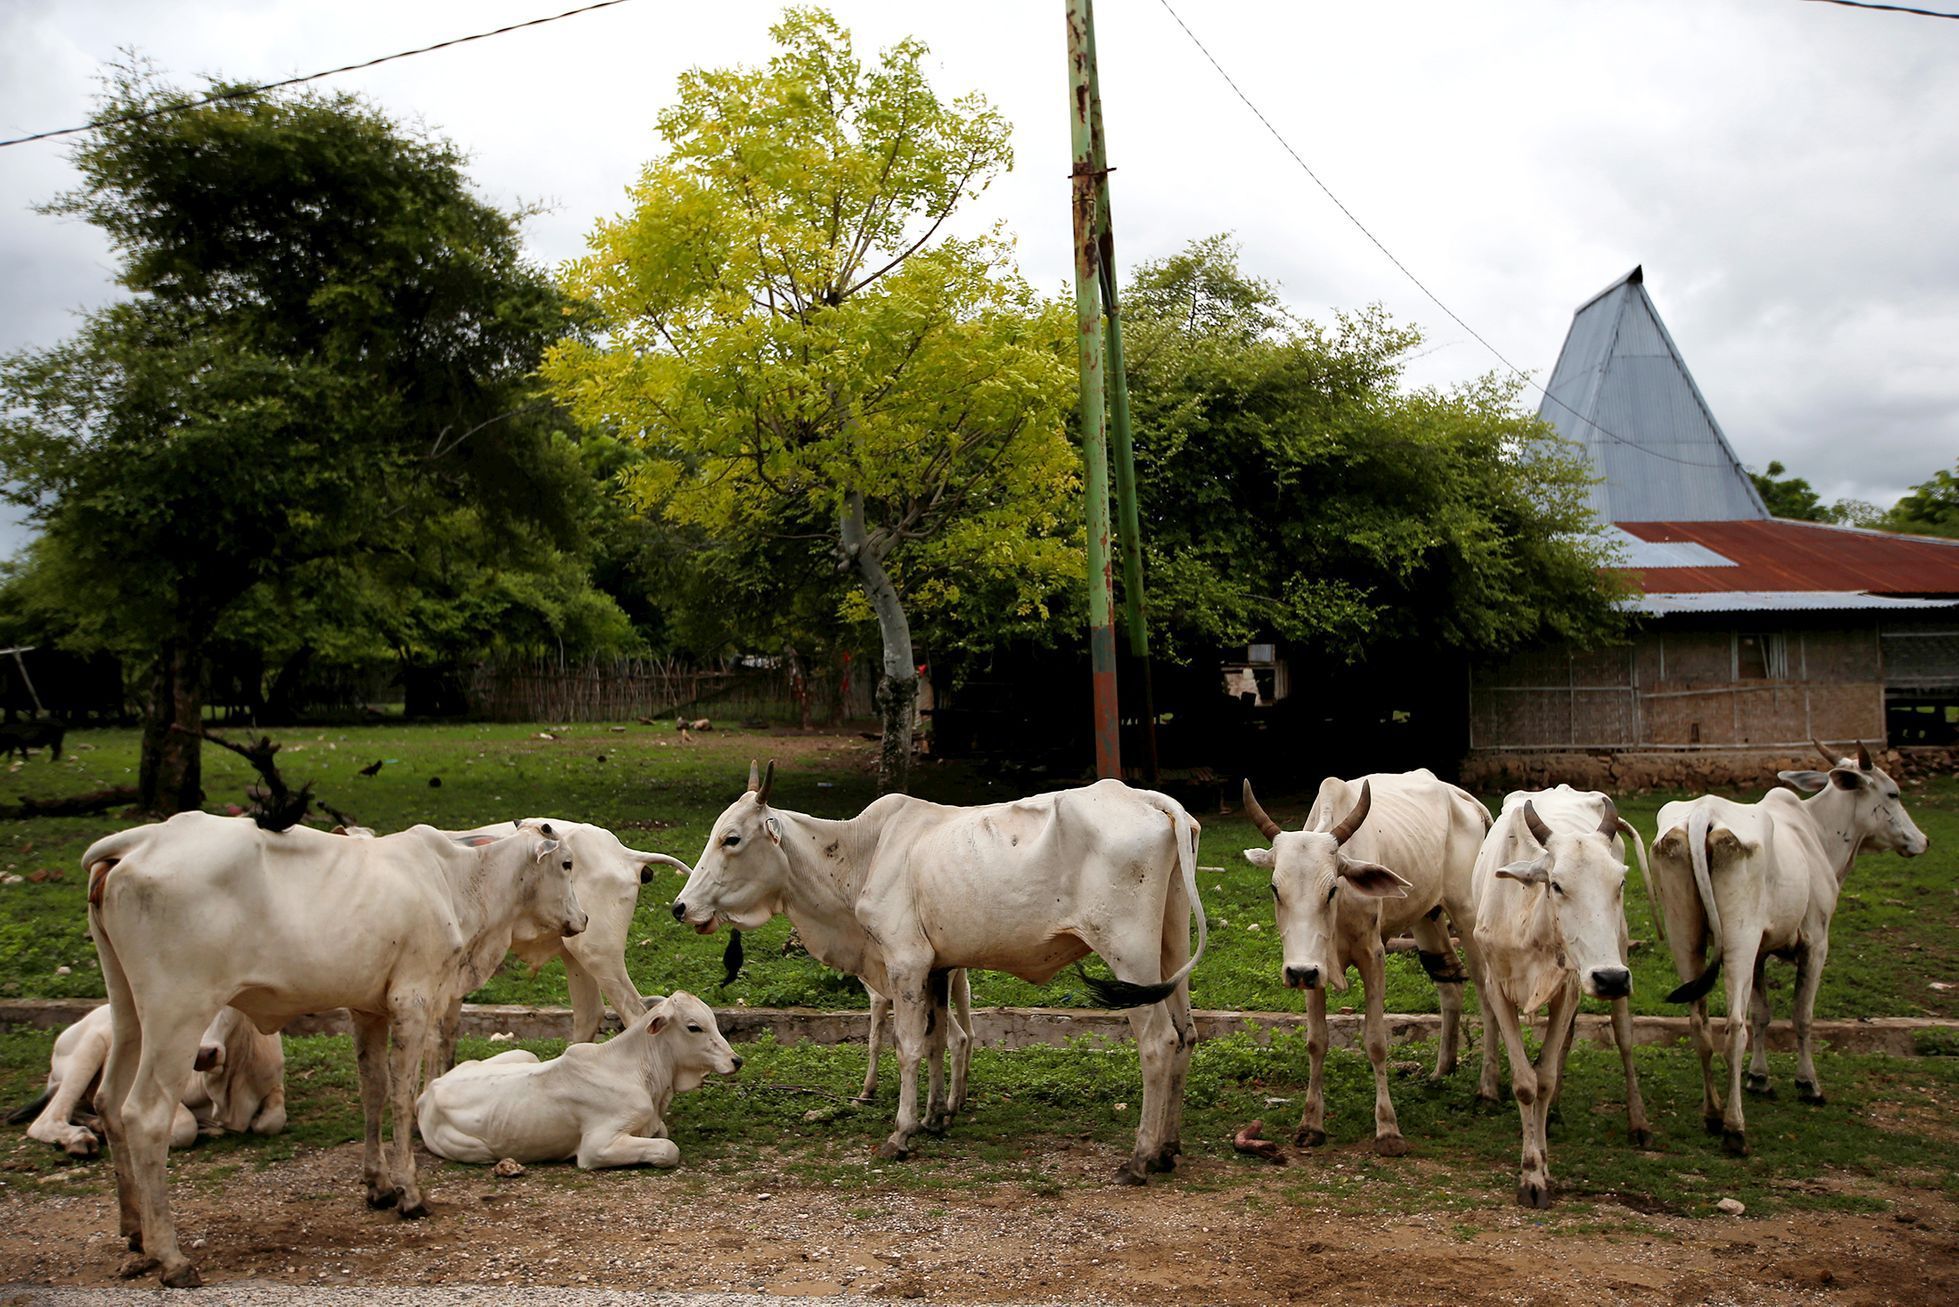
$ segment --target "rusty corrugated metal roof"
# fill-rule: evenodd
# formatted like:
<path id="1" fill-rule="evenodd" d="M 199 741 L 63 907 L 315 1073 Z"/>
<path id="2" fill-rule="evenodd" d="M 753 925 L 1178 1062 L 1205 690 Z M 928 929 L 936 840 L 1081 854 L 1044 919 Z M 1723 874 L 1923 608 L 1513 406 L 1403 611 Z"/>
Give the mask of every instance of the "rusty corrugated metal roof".
<path id="1" fill-rule="evenodd" d="M 1619 522 L 1614 525 L 1644 542 L 1697 544 L 1729 561 L 1734 566 L 1626 568 L 1647 594 L 1746 591 L 1850 591 L 1892 595 L 1959 596 L 1959 541 L 1779 519 L 1758 520 Z"/>

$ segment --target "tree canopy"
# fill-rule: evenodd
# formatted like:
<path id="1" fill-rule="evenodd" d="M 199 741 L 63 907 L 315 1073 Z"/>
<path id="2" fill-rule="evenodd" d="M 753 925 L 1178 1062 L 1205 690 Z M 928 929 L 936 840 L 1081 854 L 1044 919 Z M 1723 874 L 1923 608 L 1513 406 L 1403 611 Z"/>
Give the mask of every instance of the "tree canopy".
<path id="1" fill-rule="evenodd" d="M 823 11 L 792 8 L 771 31 L 779 51 L 766 66 L 689 72 L 659 124 L 668 152 L 645 168 L 628 213 L 599 225 L 567 281 L 603 327 L 603 343 L 570 339 L 553 350 L 545 375 L 579 417 L 640 446 L 627 483 L 641 506 L 725 542 L 761 542 L 829 560 L 855 587 L 837 600 L 841 619 L 875 621 L 884 651 L 878 698 L 886 732 L 880 784 L 903 788 L 914 718 L 913 613 L 942 615 L 946 632 L 1045 631 L 1054 595 L 1072 588 L 1081 571 L 1074 502 L 1079 461 L 1066 436 L 1068 320 L 1022 281 L 1000 232 L 957 238 L 944 234 L 953 215 L 1010 165 L 1009 125 L 977 95 L 944 99 L 926 81 L 924 45 L 903 40 L 869 64 L 856 57 L 848 34 Z"/>
<path id="2" fill-rule="evenodd" d="M 1904 532 L 1952 537 L 1959 537 L 1959 463 L 1954 470 L 1940 470 L 1914 487 L 1876 523 L 1887 529 Z"/>

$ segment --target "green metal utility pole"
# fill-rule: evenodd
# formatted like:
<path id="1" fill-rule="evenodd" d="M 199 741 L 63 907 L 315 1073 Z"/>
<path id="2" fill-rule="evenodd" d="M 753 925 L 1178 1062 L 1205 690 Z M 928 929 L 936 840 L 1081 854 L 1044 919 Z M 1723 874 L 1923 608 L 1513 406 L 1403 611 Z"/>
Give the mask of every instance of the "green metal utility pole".
<path id="1" fill-rule="evenodd" d="M 1119 540 L 1122 559 L 1124 611 L 1129 651 L 1141 677 L 1146 781 L 1153 786 L 1158 782 L 1159 767 L 1140 539 L 1139 509 L 1117 283 L 1112 211 L 1095 44 L 1092 0 L 1085 0 L 1092 165 L 1097 184 L 1095 217 L 1098 273 L 1106 326 L 1105 349 L 1105 379 L 1119 517 Z"/>
<path id="2" fill-rule="evenodd" d="M 1122 778 L 1117 697 L 1108 493 L 1108 460 L 1104 422 L 1104 344 L 1099 250 L 1097 239 L 1099 178 L 1093 139 L 1093 44 L 1089 0 L 1067 0 L 1068 46 L 1071 81 L 1072 133 L 1072 199 L 1080 388 L 1079 413 L 1085 465 L 1091 665 L 1097 776 L 1105 778 Z"/>

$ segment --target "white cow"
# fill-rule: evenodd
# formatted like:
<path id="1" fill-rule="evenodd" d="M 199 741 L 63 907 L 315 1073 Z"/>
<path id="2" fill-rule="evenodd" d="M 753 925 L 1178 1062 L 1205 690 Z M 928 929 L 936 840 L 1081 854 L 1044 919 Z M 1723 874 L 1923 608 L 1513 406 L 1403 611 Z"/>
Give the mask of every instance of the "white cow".
<path id="1" fill-rule="evenodd" d="M 1795 1085 L 1806 1102 L 1824 1102 L 1812 1057 L 1811 1024 L 1816 994 L 1828 951 L 1828 929 L 1843 884 L 1859 852 L 1866 846 L 1916 857 L 1929 843 L 1902 806 L 1899 787 L 1871 758 L 1860 742 L 1856 759 L 1837 758 L 1817 743 L 1830 771 L 1783 771 L 1781 780 L 1814 796 L 1804 801 L 1789 789 L 1772 790 L 1758 803 L 1744 804 L 1711 795 L 1662 807 L 1654 850 L 1653 889 L 1678 974 L 1685 983 L 1667 998 L 1692 1005 L 1690 1019 L 1703 1071 L 1703 1117 L 1709 1132 L 1720 1131 L 1727 1152 L 1747 1152 L 1742 1096 L 1743 1060 L 1753 1034 L 1754 1052 L 1746 1086 L 1753 1092 L 1769 1093 L 1765 1040 L 1770 1014 L 1761 969 L 1771 954 L 1794 962 L 1797 974 L 1793 1021 L 1799 1045 Z M 1713 1043 L 1704 999 L 1725 965 L 1730 1083 L 1725 1110 L 1712 1073 Z M 1702 952 L 1711 945 L 1711 955 L 1703 968 Z"/>
<path id="2" fill-rule="evenodd" d="M 720 1034 L 712 1010 L 692 993 L 676 992 L 604 1044 L 573 1043 L 560 1056 L 543 1062 L 526 1050 L 513 1050 L 482 1061 L 465 1062 L 430 1084 L 417 1103 L 422 1142 L 436 1155 L 458 1162 L 492 1163 L 507 1157 L 522 1162 L 574 1160 L 581 1169 L 642 1165 L 673 1167 L 680 1154 L 667 1135 L 666 1115 L 674 1093 L 697 1089 L 709 1073 L 733 1075 L 743 1063 Z"/>
<path id="3" fill-rule="evenodd" d="M 706 934 L 723 922 L 747 931 L 785 911 L 818 961 L 857 976 L 892 1000 L 902 1078 L 896 1128 L 878 1149 L 885 1158 L 904 1158 L 922 1124 L 943 1125 L 949 1116 L 935 1073 L 929 1123 L 922 1122 L 917 1103 L 917 1065 L 929 1053 L 936 1072 L 947 1034 L 944 972 L 962 968 L 1002 970 L 1039 985 L 1092 951 L 1115 972 L 1115 981 L 1083 977 L 1092 996 L 1106 1007 L 1128 1008 L 1142 1063 L 1144 1100 L 1135 1149 L 1116 1179 L 1141 1184 L 1149 1170 L 1170 1170 L 1179 1154 L 1183 1082 L 1195 1036 L 1189 1015 L 1188 975 L 1203 951 L 1207 928 L 1194 879 L 1198 825 L 1174 799 L 1107 779 L 1085 788 L 976 807 L 949 807 L 902 795 L 885 795 L 849 821 L 824 820 L 771 806 L 772 768 L 717 819 L 709 843 L 672 910 L 675 918 Z M 1198 922 L 1198 948 L 1191 954 L 1187 932 L 1193 910 Z"/>
<path id="4" fill-rule="evenodd" d="M 463 839 L 495 838 L 510 834 L 518 825 L 549 825 L 564 843 L 572 862 L 572 889 L 589 922 L 585 930 L 567 939 L 553 930 L 530 935 L 520 929 L 511 941 L 511 952 L 535 969 L 557 958 L 564 962 L 573 1012 L 571 1042 L 596 1040 L 608 1000 L 626 1026 L 644 1016 L 648 1008 L 626 970 L 625 951 L 641 886 L 652 879 L 654 865 L 667 865 L 684 874 L 691 870 L 686 863 L 669 855 L 630 849 L 605 827 L 550 818 L 527 818 L 521 823 L 500 823 L 454 834 Z M 451 1068 L 462 1007 L 460 996 L 444 1020 L 431 1076 Z"/>
<path id="5" fill-rule="evenodd" d="M 961 968 L 946 974 L 947 995 L 937 1003 L 947 1014 L 947 1043 L 951 1066 L 946 1108 L 948 1114 L 957 1114 L 965 1105 L 972 1044 L 971 995 L 968 973 Z M 884 1041 L 886 1020 L 892 1009 L 891 1000 L 866 984 L 869 1005 L 867 1074 L 857 1102 L 866 1103 L 874 1101 L 881 1045 Z"/>
<path id="6" fill-rule="evenodd" d="M 1629 1131 L 1636 1146 L 1651 1141 L 1633 1060 L 1629 1006 L 1631 979 L 1623 901 L 1626 866 L 1620 835 L 1630 836 L 1643 869 L 1647 858 L 1638 835 L 1606 795 L 1560 786 L 1554 790 L 1510 793 L 1479 854 L 1474 871 L 1476 938 L 1481 954 L 1482 1010 L 1504 1039 L 1523 1136 L 1518 1203 L 1535 1208 L 1548 1207 L 1550 1191 L 1546 1131 L 1572 1037 L 1580 992 L 1609 1001 L 1625 1074 Z M 1549 1014 L 1537 1061 L 1530 1060 L 1519 1020 L 1548 1005 Z"/>
<path id="7" fill-rule="evenodd" d="M 1384 941 L 1407 930 L 1415 934 L 1423 967 L 1438 984 L 1444 1017 L 1435 1076 L 1445 1076 L 1455 1068 L 1464 979 L 1449 942 L 1451 925 L 1463 940 L 1473 976 L 1476 967 L 1470 878 L 1489 815 L 1477 799 L 1424 769 L 1404 773 L 1325 779 L 1302 832 L 1286 832 L 1259 806 L 1248 780 L 1243 785 L 1244 810 L 1272 844 L 1243 853 L 1249 862 L 1271 871 L 1276 917 L 1282 941 L 1284 983 L 1308 991 L 1310 1076 L 1306 1106 L 1294 1139 L 1302 1147 L 1325 1143 L 1323 1069 L 1327 1045 L 1326 988 L 1346 991 L 1348 967 L 1358 968 L 1365 990 L 1364 1042 L 1375 1074 L 1375 1149 L 1383 1156 L 1399 1156 L 1407 1151 L 1387 1087 Z M 1485 1081 L 1490 1098 L 1495 1096 L 1493 1060 L 1485 1041 Z"/>
<path id="8" fill-rule="evenodd" d="M 174 1149 L 186 1148 L 200 1136 L 230 1131 L 272 1135 L 285 1128 L 282 1037 L 260 1032 L 236 1009 L 226 1006 L 215 1016 L 201 1037 L 191 1075 L 183 1084 L 171 1125 L 169 1145 Z M 89 1108 L 113 1037 L 110 1007 L 103 1004 L 61 1032 L 52 1047 L 50 1071 L 43 1096 L 8 1117 L 14 1123 L 31 1119 L 26 1135 L 78 1157 L 91 1157 L 99 1150 L 95 1119 Z"/>
<path id="9" fill-rule="evenodd" d="M 228 1002 L 269 1033 L 301 1013 L 346 1006 L 352 1017 L 366 1130 L 363 1171 L 369 1202 L 412 1218 L 428 1212 L 415 1177 L 411 1124 L 419 1074 L 441 1015 L 500 964 L 515 931 L 578 933 L 586 922 L 570 886 L 570 860 L 549 827 L 529 828 L 472 848 L 426 825 L 376 839 L 350 839 L 300 827 L 278 832 L 263 831 L 250 820 L 190 812 L 102 839 L 85 851 L 90 924 L 109 991 L 114 1034 L 97 1100 L 117 1170 L 121 1230 L 141 1256 L 124 1268 L 130 1275 L 157 1264 L 167 1287 L 196 1285 L 198 1273 L 179 1248 L 168 1199 L 165 1150 L 175 1103 L 209 1020 Z M 380 1118 L 392 1099 L 392 1155 L 383 1166 Z"/>

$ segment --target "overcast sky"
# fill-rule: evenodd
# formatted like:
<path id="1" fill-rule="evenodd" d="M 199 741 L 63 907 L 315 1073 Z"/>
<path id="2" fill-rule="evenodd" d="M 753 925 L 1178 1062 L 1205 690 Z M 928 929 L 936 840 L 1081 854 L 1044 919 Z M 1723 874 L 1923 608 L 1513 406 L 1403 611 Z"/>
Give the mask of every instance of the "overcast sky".
<path id="1" fill-rule="evenodd" d="M 1511 361 L 1546 380 L 1575 307 L 1635 265 L 1741 459 L 1757 468 L 1778 457 L 1829 497 L 1889 501 L 1959 456 L 1959 24 L 1792 0 L 1432 3 L 1170 0 L 1200 38 L 1324 181 L 1401 261 Z M 527 229 L 535 256 L 551 265 L 577 254 L 595 218 L 618 211 L 624 188 L 659 147 L 651 125 L 685 67 L 765 60 L 778 3 L 636 0 L 610 9 L 328 80 L 452 138 L 470 155 L 472 180 L 494 202 L 551 204 Z M 1429 334 L 1412 380 L 1448 384 L 1500 366 L 1370 245 L 1247 111 L 1155 0 L 1102 0 L 1097 21 L 1120 256 L 1126 267 L 1218 230 L 1235 232 L 1246 264 L 1309 316 L 1377 302 Z M 133 48 L 175 79 L 273 80 L 568 9 L 574 0 L 253 0 L 0 0 L 0 137 L 84 122 L 104 63 Z M 1015 123 L 1017 168 L 976 207 L 1017 234 L 1027 275 L 1060 293 L 1070 276 L 1064 2 L 1004 0 L 957 4 L 835 0 L 863 55 L 909 34 L 929 43 L 940 91 L 982 90 Z M 0 149 L 0 350 L 52 343 L 115 293 L 107 246 L 89 226 L 34 214 L 30 206 L 74 184 L 62 141 Z"/>

